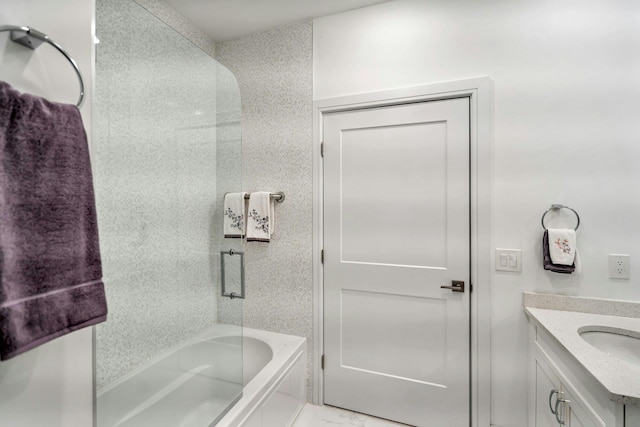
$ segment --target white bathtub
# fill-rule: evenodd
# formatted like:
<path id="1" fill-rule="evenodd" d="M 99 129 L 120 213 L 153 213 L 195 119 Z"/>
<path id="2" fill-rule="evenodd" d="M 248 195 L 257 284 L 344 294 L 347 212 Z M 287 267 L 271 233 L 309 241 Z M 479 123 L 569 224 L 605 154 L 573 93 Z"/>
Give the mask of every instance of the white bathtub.
<path id="1" fill-rule="evenodd" d="M 251 329 L 243 327 L 243 338 L 237 335 L 238 327 L 218 324 L 195 339 L 139 368 L 97 392 L 97 427 L 207 427 L 214 424 L 219 427 L 285 427 L 291 424 L 306 401 L 306 342 L 304 338 Z M 241 349 L 239 342 L 243 343 L 243 367 L 238 362 Z M 227 408 L 229 401 L 238 400 L 231 408 Z"/>

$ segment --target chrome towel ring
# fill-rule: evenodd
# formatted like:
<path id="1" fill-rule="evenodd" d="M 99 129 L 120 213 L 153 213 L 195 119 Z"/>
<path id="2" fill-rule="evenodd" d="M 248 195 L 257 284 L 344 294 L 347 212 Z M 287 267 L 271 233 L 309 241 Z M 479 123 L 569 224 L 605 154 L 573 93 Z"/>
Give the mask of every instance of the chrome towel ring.
<path id="1" fill-rule="evenodd" d="M 30 27 L 22 26 L 0 26 L 0 32 L 10 31 L 12 41 L 34 50 L 44 42 L 48 43 L 60 52 L 72 65 L 78 77 L 80 86 L 80 95 L 76 105 L 79 109 L 82 105 L 85 97 L 85 86 L 81 72 L 75 60 L 58 44 L 49 38 L 49 36 Z"/>
<path id="2" fill-rule="evenodd" d="M 552 204 L 550 208 L 542 215 L 541 223 L 544 230 L 548 230 L 547 229 L 544 223 L 545 218 L 548 213 L 553 210 L 566 209 L 571 210 L 575 215 L 577 219 L 577 223 L 575 229 L 573 230 L 578 230 L 580 223 L 580 218 L 577 212 L 572 208 L 564 205 L 558 204 Z"/>

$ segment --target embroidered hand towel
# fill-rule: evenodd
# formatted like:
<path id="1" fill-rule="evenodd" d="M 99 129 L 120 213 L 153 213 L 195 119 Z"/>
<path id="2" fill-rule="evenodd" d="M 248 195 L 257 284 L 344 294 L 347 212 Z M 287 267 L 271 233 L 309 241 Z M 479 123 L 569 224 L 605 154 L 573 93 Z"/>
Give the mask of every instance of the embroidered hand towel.
<path id="1" fill-rule="evenodd" d="M 549 243 L 548 230 L 545 230 L 543 237 L 543 266 L 545 270 L 548 270 L 553 272 L 566 274 L 570 274 L 574 272 L 575 268 L 574 266 L 561 265 L 557 265 L 552 262 L 550 255 Z"/>
<path id="2" fill-rule="evenodd" d="M 226 193 L 224 199 L 224 226 L 224 238 L 243 238 L 245 234 L 245 192 L 240 192 L 238 193 Z"/>
<path id="3" fill-rule="evenodd" d="M 571 229 L 552 229 L 548 229 L 549 247 L 549 251 L 552 263 L 558 265 L 566 265 L 570 266 L 574 264 L 576 249 L 576 237 L 575 230 Z"/>
<path id="4" fill-rule="evenodd" d="M 107 308 L 102 277 L 93 187 L 87 139 L 80 113 L 76 106 L 54 103 L 38 97 L 20 93 L 0 80 L 0 257 L 2 261 L 0 275 L 0 360 L 6 360 L 65 334 L 106 320 Z"/>
<path id="5" fill-rule="evenodd" d="M 250 194 L 248 213 L 247 230 L 247 241 L 252 241 L 269 242 L 274 232 L 275 224 L 275 218 L 274 213 L 275 211 L 274 202 L 271 198 L 271 192 L 255 192 Z"/>

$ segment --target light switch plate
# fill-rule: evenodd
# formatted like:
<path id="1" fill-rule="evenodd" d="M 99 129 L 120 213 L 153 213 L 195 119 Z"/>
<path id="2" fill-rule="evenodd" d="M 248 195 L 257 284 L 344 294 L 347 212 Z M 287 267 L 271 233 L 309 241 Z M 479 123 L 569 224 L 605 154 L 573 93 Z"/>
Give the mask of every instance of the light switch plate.
<path id="1" fill-rule="evenodd" d="M 497 248 L 495 251 L 495 267 L 496 271 L 521 272 L 522 270 L 522 250 L 518 249 L 503 249 Z"/>

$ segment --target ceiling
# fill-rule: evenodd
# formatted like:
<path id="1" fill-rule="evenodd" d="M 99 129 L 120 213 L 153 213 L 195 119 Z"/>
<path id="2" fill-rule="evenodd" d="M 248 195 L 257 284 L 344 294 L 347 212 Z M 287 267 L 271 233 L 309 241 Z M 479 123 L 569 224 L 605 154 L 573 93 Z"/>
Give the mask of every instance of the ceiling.
<path id="1" fill-rule="evenodd" d="M 287 24 L 347 11 L 375 4 L 383 3 L 391 0 L 164 0 L 171 6 L 214 40 L 227 40 L 253 33 L 263 31 Z"/>

